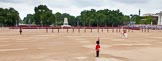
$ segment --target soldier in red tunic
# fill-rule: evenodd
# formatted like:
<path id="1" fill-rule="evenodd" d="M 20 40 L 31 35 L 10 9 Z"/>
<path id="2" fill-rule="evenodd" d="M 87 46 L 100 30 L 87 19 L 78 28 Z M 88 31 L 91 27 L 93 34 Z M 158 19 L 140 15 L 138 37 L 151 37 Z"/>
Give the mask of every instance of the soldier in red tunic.
<path id="1" fill-rule="evenodd" d="M 20 32 L 19 30 L 21 36 L 22 32 L 22 27 L 20 25 Z"/>
<path id="2" fill-rule="evenodd" d="M 100 44 L 99 37 L 98 39 L 96 42 L 96 57 L 100 57 L 99 56 Z"/>

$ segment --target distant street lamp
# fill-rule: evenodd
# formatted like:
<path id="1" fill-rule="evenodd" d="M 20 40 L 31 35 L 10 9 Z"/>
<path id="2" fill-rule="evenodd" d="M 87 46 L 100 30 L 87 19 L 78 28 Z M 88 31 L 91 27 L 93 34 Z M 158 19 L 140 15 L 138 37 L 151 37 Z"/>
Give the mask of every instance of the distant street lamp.
<path id="1" fill-rule="evenodd" d="M 43 21 L 41 19 L 41 25 L 43 28 Z"/>
<path id="2" fill-rule="evenodd" d="M 79 20 L 77 20 L 77 26 L 79 26 Z"/>
<path id="3" fill-rule="evenodd" d="M 17 26 L 17 19 L 16 21 L 16 28 Z"/>
<path id="4" fill-rule="evenodd" d="M 132 19 L 133 15 L 131 13 L 130 18 L 129 25 L 133 24 L 132 23 Z"/>

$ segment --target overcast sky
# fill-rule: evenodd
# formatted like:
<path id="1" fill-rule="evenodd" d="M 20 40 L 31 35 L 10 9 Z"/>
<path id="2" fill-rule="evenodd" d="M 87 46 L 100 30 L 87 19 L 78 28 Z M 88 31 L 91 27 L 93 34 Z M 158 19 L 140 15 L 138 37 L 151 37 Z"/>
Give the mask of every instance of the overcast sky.
<path id="1" fill-rule="evenodd" d="M 30 13 L 31 14 L 35 13 L 34 12 L 34 7 L 35 7 L 42 4 L 44 5 L 48 5 L 46 6 L 53 11 L 53 13 L 59 12 L 64 13 L 68 13 L 75 16 L 80 15 L 80 12 L 84 10 L 87 10 L 92 9 L 92 8 L 97 10 L 102 9 L 108 9 L 115 10 L 120 9 L 121 12 L 123 12 L 123 14 L 127 15 L 134 14 L 138 14 L 139 9 L 141 9 L 141 14 L 150 13 L 157 13 L 161 11 L 162 11 L 162 0 L 0 0 L 0 7 L 3 8 L 7 8 L 12 7 L 16 9 L 20 14 L 21 19 L 23 19 L 26 15 Z"/>

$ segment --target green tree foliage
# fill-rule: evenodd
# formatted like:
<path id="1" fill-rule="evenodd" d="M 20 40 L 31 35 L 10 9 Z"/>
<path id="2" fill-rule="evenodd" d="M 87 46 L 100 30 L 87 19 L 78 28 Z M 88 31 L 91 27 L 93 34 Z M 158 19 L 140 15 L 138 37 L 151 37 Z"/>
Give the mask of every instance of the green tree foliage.
<path id="1" fill-rule="evenodd" d="M 47 26 L 51 25 L 58 26 L 62 25 L 65 17 L 68 18 L 69 24 L 73 26 L 115 26 L 126 25 L 132 22 L 135 22 L 135 24 L 151 24 L 151 23 L 155 24 L 158 22 L 154 21 L 154 20 L 152 16 L 149 16 L 141 17 L 137 15 L 131 15 L 131 19 L 129 16 L 125 15 L 121 12 L 119 11 L 121 10 L 108 10 L 110 9 L 97 10 L 93 9 L 89 10 L 85 10 L 81 11 L 80 15 L 75 17 L 76 16 L 73 16 L 67 13 L 62 13 L 58 12 L 54 14 L 52 13 L 52 9 L 51 11 L 46 5 L 40 5 L 34 8 L 35 13 L 31 14 L 27 14 L 27 15 L 28 16 L 24 17 L 23 22 L 21 21 L 20 20 L 19 14 L 18 11 L 17 11 L 13 8 L 6 9 L 0 8 L 0 26 L 14 26 L 21 22 L 23 23 L 26 24 L 36 25 Z"/>
<path id="2" fill-rule="evenodd" d="M 43 25 L 52 25 L 59 26 L 63 24 L 63 21 L 65 17 L 67 17 L 70 25 L 75 26 L 116 26 L 129 24 L 128 23 L 130 19 L 129 16 L 123 15 L 123 13 L 122 13 L 118 10 L 108 10 L 110 9 L 98 10 L 98 11 L 94 9 L 89 10 L 85 10 L 81 12 L 81 15 L 77 16 L 76 17 L 71 15 L 67 13 L 62 13 L 58 12 L 54 14 L 52 12 L 46 5 L 39 5 L 39 6 L 34 8 L 35 13 L 33 14 L 28 14 L 24 19 L 24 23 L 29 24 L 33 24 L 45 26 Z"/>
<path id="3" fill-rule="evenodd" d="M 49 9 L 48 8 L 46 5 L 40 5 L 37 7 L 35 7 L 34 11 L 36 12 L 32 15 L 33 14 L 28 14 L 27 17 L 24 18 L 24 23 L 29 24 L 44 25 L 52 25 L 59 26 L 63 24 L 63 21 L 65 17 L 67 17 L 69 21 L 69 24 L 73 26 L 117 26 L 122 25 L 126 24 L 124 25 L 128 24 L 129 19 L 130 21 L 129 16 L 124 15 L 118 10 L 108 10 L 110 9 L 98 10 L 98 11 L 94 9 L 88 10 L 86 10 L 82 11 L 80 16 L 75 17 L 67 13 L 63 13 L 63 14 L 58 12 L 54 14 L 51 13 L 53 12 Z"/>
<path id="4" fill-rule="evenodd" d="M 90 9 L 92 10 L 85 10 L 81 12 L 81 17 L 80 15 L 81 19 L 80 17 L 81 21 L 79 22 L 82 22 L 83 27 L 84 26 L 91 26 L 92 24 L 92 26 L 97 24 L 93 24 L 96 22 L 96 16 L 97 18 L 96 14 L 96 10 L 94 9 Z"/>
<path id="5" fill-rule="evenodd" d="M 53 25 L 54 26 L 58 26 L 62 25 L 65 17 L 67 17 L 69 21 L 69 24 L 75 26 L 76 24 L 75 17 L 70 15 L 70 14 L 65 13 L 61 14 L 62 13 L 58 12 L 54 14 L 52 13 L 52 9 L 51 11 L 46 5 L 39 5 L 39 6 L 34 8 L 35 13 L 33 14 L 28 14 L 26 15 L 28 16 L 24 17 L 23 22 L 26 24 L 38 25 L 45 26 Z"/>
<path id="6" fill-rule="evenodd" d="M 142 18 L 138 15 L 131 15 L 133 14 L 130 15 L 131 17 L 130 23 L 132 21 L 136 23 L 134 24 L 143 24 L 142 19 L 141 21 Z"/>
<path id="7" fill-rule="evenodd" d="M 81 18 L 80 19 L 82 23 L 83 26 L 117 26 L 127 24 L 129 20 L 129 16 L 124 15 L 118 10 L 111 10 L 107 9 L 101 10 L 96 11 L 95 9 L 90 9 L 92 10 L 86 10 L 82 11 L 80 16 Z"/>
<path id="8" fill-rule="evenodd" d="M 6 9 L 0 8 L 0 26 L 15 26 L 19 23 L 20 19 L 18 11 L 17 11 L 13 8 Z"/>
<path id="9" fill-rule="evenodd" d="M 153 20 L 152 16 L 145 16 L 145 21 L 144 19 L 143 24 L 152 24 L 150 23 L 154 21 Z"/>
<path id="10" fill-rule="evenodd" d="M 34 15 L 30 14 L 27 14 L 26 18 L 25 16 L 24 19 L 24 24 L 33 24 L 34 21 L 35 23 L 34 19 Z"/>
<path id="11" fill-rule="evenodd" d="M 52 10 L 48 9 L 49 8 L 45 5 L 39 5 L 39 6 L 34 8 L 35 13 L 33 14 L 27 14 L 26 18 L 25 16 L 23 20 L 25 24 L 39 25 L 43 26 L 54 25 L 55 23 L 55 17 L 53 13 L 52 15 Z"/>
<path id="12" fill-rule="evenodd" d="M 152 16 L 142 16 L 142 17 L 138 15 L 131 15 L 131 21 L 135 21 L 135 24 L 151 24 L 152 21 L 152 24 L 156 24 L 157 23 L 156 20 L 154 20 Z"/>
<path id="13" fill-rule="evenodd" d="M 36 25 L 40 25 L 45 26 L 43 25 L 47 26 L 45 25 L 51 25 L 53 23 L 51 22 L 52 20 L 49 19 L 53 17 L 52 10 L 48 9 L 49 8 L 45 5 L 39 5 L 39 6 L 34 8 L 35 14 L 34 13 L 35 23 Z M 53 21 L 53 22 L 54 22 L 55 21 Z"/>

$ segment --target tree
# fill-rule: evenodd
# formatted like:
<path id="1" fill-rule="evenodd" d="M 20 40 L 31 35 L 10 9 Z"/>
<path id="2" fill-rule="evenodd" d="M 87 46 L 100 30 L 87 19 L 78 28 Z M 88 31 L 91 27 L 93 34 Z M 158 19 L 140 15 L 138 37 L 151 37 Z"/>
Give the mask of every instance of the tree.
<path id="1" fill-rule="evenodd" d="M 28 15 L 24 18 L 24 24 L 35 24 L 35 22 L 34 15 L 30 14 L 26 14 Z"/>
<path id="2" fill-rule="evenodd" d="M 67 17 L 69 21 L 69 24 L 73 26 L 76 26 L 77 22 L 76 24 L 77 20 L 76 22 L 75 17 L 67 13 L 63 13 L 63 14 L 59 12 L 58 12 L 54 14 L 53 15 L 52 10 L 48 9 L 49 8 L 45 5 L 39 5 L 39 6 L 34 8 L 35 13 L 33 14 L 27 14 L 27 16 L 23 18 L 25 19 L 23 20 L 25 24 L 31 24 L 36 25 L 49 26 L 49 25 L 58 26 L 59 24 L 59 26 L 63 24 L 64 18 Z"/>
<path id="3" fill-rule="evenodd" d="M 81 17 L 79 16 L 78 15 L 75 19 L 77 23 L 77 26 L 83 26 L 82 22 L 79 21 L 81 21 Z"/>
<path id="4" fill-rule="evenodd" d="M 58 12 L 55 14 L 55 18 L 56 22 L 55 20 L 55 26 L 63 24 L 63 20 L 62 16 L 60 12 Z"/>
<path id="5" fill-rule="evenodd" d="M 95 9 L 90 9 L 92 10 L 86 10 L 82 11 L 80 17 L 82 18 L 80 19 L 84 26 L 88 26 L 92 25 L 93 26 L 114 26 L 123 25 L 125 23 L 126 24 L 129 19 L 129 17 L 125 15 L 124 15 L 118 10 L 111 10 L 107 9 L 101 10 L 96 11 Z"/>
<path id="6" fill-rule="evenodd" d="M 24 23 L 30 24 L 28 23 L 31 22 L 33 24 L 45 26 L 52 25 L 58 26 L 62 25 L 65 17 L 68 18 L 69 24 L 73 26 L 79 26 L 77 25 L 82 26 L 114 26 L 127 25 L 130 19 L 129 16 L 124 15 L 121 11 L 120 13 L 120 10 L 111 10 L 107 9 L 101 10 L 97 10 L 93 9 L 89 10 L 85 10 L 81 11 L 80 15 L 81 14 L 82 15 L 76 16 L 77 17 L 71 15 L 67 13 L 62 13 L 58 12 L 54 14 L 53 15 L 52 10 L 48 9 L 49 8 L 45 5 L 39 5 L 39 6 L 34 8 L 35 13 L 33 14 L 28 14 L 27 17 L 24 18 Z"/>
<path id="7" fill-rule="evenodd" d="M 1 25 L 0 26 L 14 26 L 18 25 L 18 24 L 20 20 L 19 14 L 18 11 L 17 11 L 13 8 L 8 8 L 10 9 L 5 8 L 7 9 L 0 8 L 0 23 Z"/>
<path id="8" fill-rule="evenodd" d="M 39 6 L 34 8 L 35 14 L 34 13 L 34 17 L 36 21 L 37 26 L 38 25 L 40 25 L 45 26 L 43 25 L 47 26 L 45 25 L 51 25 L 52 24 L 49 19 L 51 15 L 52 16 L 53 16 L 52 11 L 53 10 L 47 9 L 49 8 L 45 5 L 39 5 Z"/>
<path id="9" fill-rule="evenodd" d="M 130 17 L 131 15 L 131 21 L 134 21 L 136 25 L 137 24 L 142 24 L 141 19 L 142 18 L 138 15 L 132 15 L 131 13 Z"/>
<path id="10" fill-rule="evenodd" d="M 151 24 L 152 21 L 153 23 L 153 18 L 150 16 L 146 16 L 144 22 L 144 24 Z"/>

